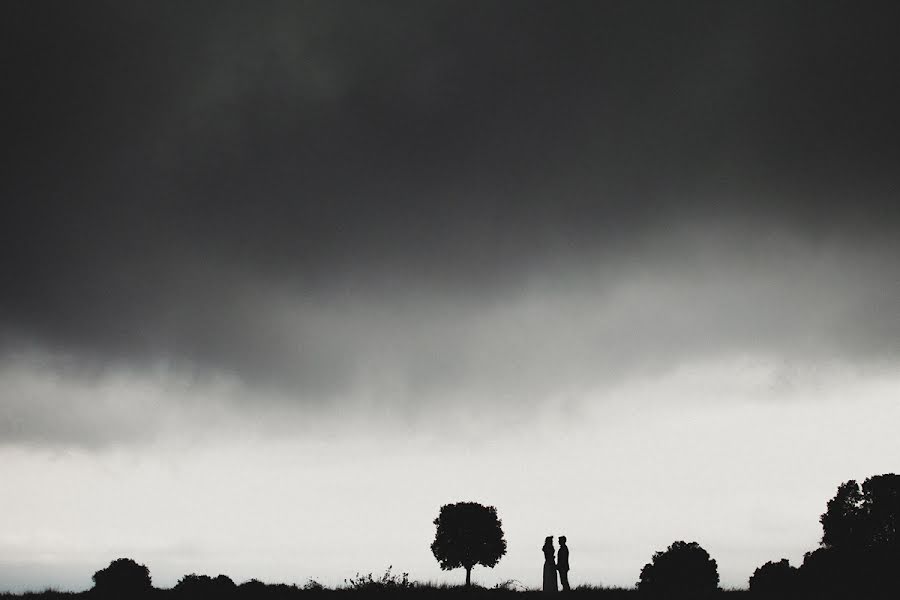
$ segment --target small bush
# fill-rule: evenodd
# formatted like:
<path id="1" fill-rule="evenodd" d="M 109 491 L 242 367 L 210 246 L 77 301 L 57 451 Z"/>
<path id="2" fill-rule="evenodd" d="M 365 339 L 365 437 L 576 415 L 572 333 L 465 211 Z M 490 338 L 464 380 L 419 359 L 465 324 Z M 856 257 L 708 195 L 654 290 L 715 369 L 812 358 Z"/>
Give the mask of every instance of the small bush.
<path id="1" fill-rule="evenodd" d="M 122 596 L 136 596 L 148 594 L 152 589 L 152 584 L 149 569 L 129 558 L 120 558 L 111 562 L 109 566 L 94 573 L 92 578 L 94 582 L 93 592 L 99 595 Z"/>
<path id="2" fill-rule="evenodd" d="M 527 591 L 526 586 L 517 580 L 511 579 L 495 584 L 491 589 L 495 590 L 499 590 L 515 592 Z"/>
<path id="3" fill-rule="evenodd" d="M 403 573 L 399 575 L 392 574 L 392 566 L 389 566 L 381 577 L 377 579 L 374 578 L 372 573 L 365 575 L 356 574 L 356 576 L 349 579 L 344 580 L 344 589 L 372 591 L 411 589 L 415 584 L 409 580 L 408 573 Z"/>
<path id="4" fill-rule="evenodd" d="M 206 575 L 189 574 L 181 578 L 174 588 L 176 592 L 186 597 L 226 597 L 234 594 L 237 589 L 236 584 L 228 577 L 221 574 L 214 578 Z"/>
<path id="5" fill-rule="evenodd" d="M 304 585 L 302 589 L 308 591 L 322 591 L 326 589 L 324 585 L 313 579 L 310 577 Z"/>
<path id="6" fill-rule="evenodd" d="M 782 559 L 777 562 L 767 562 L 755 570 L 749 581 L 750 591 L 755 593 L 776 594 L 786 594 L 795 592 L 797 587 L 798 570 L 790 565 L 788 559 Z"/>
<path id="7" fill-rule="evenodd" d="M 718 591 L 719 578 L 716 561 L 696 542 L 676 541 L 665 550 L 654 554 L 651 563 L 646 564 L 640 574 L 640 579 L 637 586 L 641 592 L 700 595 Z"/>

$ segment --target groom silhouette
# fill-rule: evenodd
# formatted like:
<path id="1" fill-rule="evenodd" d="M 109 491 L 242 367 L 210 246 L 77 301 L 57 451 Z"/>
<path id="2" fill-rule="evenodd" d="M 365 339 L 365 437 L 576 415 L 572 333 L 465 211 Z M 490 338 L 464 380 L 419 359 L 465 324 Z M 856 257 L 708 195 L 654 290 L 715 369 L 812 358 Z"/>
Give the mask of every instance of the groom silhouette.
<path id="1" fill-rule="evenodd" d="M 566 536 L 559 536 L 559 548 L 557 554 L 557 569 L 559 572 L 562 591 L 569 591 L 568 573 L 569 569 L 569 551 L 566 543 L 567 539 Z"/>

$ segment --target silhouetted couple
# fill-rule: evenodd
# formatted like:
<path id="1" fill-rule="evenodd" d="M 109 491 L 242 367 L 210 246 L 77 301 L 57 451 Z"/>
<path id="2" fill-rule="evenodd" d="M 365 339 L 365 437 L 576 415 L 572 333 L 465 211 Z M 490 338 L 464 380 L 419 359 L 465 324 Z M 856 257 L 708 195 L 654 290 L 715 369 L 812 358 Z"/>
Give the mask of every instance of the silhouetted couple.
<path id="1" fill-rule="evenodd" d="M 559 551 L 557 559 L 554 558 L 555 550 L 553 544 L 553 536 L 546 536 L 543 549 L 545 560 L 543 574 L 543 592 L 554 592 L 558 591 L 557 580 L 557 571 L 559 574 L 559 580 L 562 587 L 562 591 L 569 591 L 568 573 L 569 569 L 569 551 L 566 544 L 566 536 L 559 536 Z"/>

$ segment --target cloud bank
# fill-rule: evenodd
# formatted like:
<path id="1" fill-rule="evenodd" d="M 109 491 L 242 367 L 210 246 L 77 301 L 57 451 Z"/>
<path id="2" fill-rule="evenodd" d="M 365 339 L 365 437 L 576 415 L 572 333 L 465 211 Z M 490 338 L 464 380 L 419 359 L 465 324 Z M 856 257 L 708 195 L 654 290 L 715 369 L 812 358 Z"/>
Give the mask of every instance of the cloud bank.
<path id="1" fill-rule="evenodd" d="M 325 4 L 196 3 L 165 8 L 102 2 L 63 7 L 17 6 L 2 27 L 11 88 L 2 120 L 7 170 L 0 192 L 6 201 L 0 259 L 6 281 L 0 299 L 4 441 L 77 443 L 140 439 L 195 410 L 244 415 L 282 409 L 323 418 L 358 411 L 420 419 L 456 409 L 521 410 L 714 358 L 756 356 L 788 364 L 827 361 L 891 368 L 898 357 L 897 203 L 896 37 L 879 12 L 836 5 L 759 7 L 654 3 L 487 4 L 338 2 Z"/>

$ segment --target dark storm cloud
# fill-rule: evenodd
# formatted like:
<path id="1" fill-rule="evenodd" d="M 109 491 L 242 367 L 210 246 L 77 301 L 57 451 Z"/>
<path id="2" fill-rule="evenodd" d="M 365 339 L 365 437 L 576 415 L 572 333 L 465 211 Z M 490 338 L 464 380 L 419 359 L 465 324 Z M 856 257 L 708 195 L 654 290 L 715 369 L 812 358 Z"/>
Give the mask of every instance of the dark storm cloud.
<path id="1" fill-rule="evenodd" d="M 660 345 L 647 331 L 674 331 L 667 360 L 683 352 L 808 344 L 854 354 L 895 352 L 895 320 L 898 156 L 898 50 L 890 4 L 438 2 L 380 3 L 21 3 L 7 6 L 2 21 L 4 92 L 2 291 L 0 325 L 8 354 L 24 346 L 102 366 L 170 364 L 232 372 L 247 380 L 294 389 L 300 398 L 338 398 L 372 388 L 396 396 L 485 380 L 493 393 L 520 377 L 521 366 L 543 363 L 548 344 L 563 345 L 566 357 L 593 357 L 592 348 L 618 338 L 631 362 L 649 361 Z M 620 282 L 656 295 L 615 323 L 583 325 L 601 306 L 613 320 Z M 666 310 L 698 304 L 683 291 L 709 285 L 707 319 L 692 330 Z M 586 364 L 559 365 L 541 381 L 523 377 L 538 392 L 552 380 L 576 380 Z M 621 352 L 607 352 L 599 372 L 626 368 L 612 358 Z M 561 327 L 534 324 L 569 309 Z M 643 288 L 640 277 L 648 271 L 661 277 Z M 629 329 L 637 321 L 647 325 L 642 336 Z M 772 248 L 789 248 L 787 265 Z"/>

